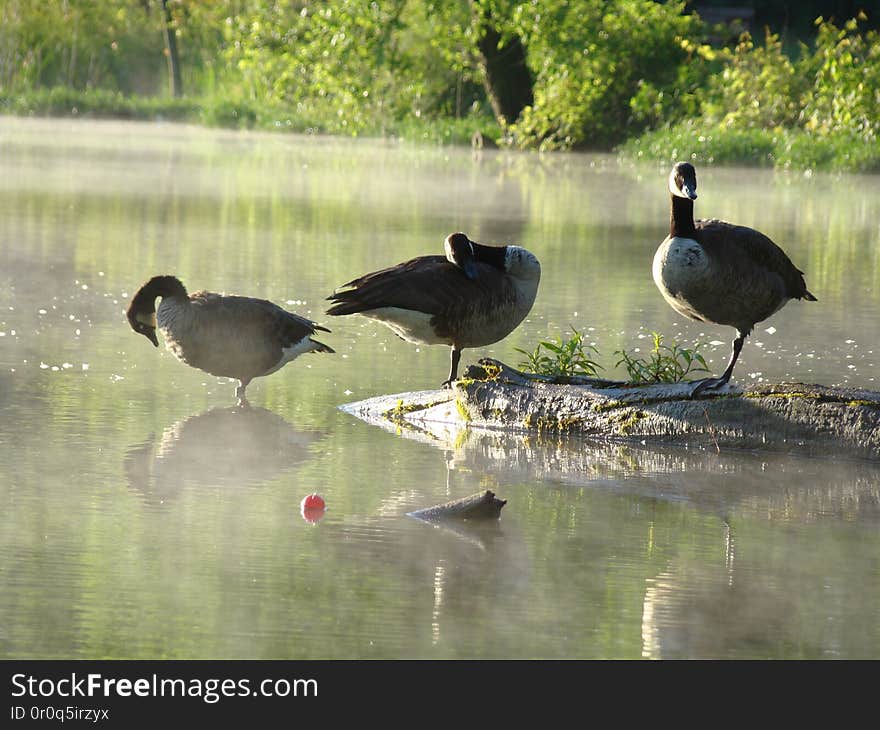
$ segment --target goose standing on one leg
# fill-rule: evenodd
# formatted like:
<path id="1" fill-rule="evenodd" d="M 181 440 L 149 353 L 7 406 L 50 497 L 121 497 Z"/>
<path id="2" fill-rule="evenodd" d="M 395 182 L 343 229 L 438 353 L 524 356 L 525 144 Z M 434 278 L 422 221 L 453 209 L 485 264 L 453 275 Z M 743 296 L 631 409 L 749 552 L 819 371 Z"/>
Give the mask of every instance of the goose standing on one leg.
<path id="1" fill-rule="evenodd" d="M 670 173 L 671 212 L 670 233 L 657 250 L 653 262 L 653 279 L 667 302 L 679 313 L 698 321 L 734 326 L 737 331 L 728 365 L 720 377 L 704 379 L 696 382 L 692 395 L 727 384 L 746 338 L 756 324 L 774 314 L 790 299 L 817 300 L 806 288 L 802 272 L 796 268 L 781 248 L 759 231 L 718 220 L 693 220 L 693 209 L 697 186 L 695 169 L 689 162 L 678 162 Z"/>
<path id="2" fill-rule="evenodd" d="M 537 258 L 526 249 L 516 246 L 487 246 L 473 242 L 464 233 L 453 233 L 445 241 L 446 256 L 422 256 L 360 277 L 346 284 L 328 298 L 335 303 L 326 312 L 333 316 L 358 313 L 384 323 L 403 339 L 415 344 L 445 344 L 451 346 L 451 365 L 448 379 L 441 385 L 448 388 L 456 379 L 462 349 L 490 345 L 506 337 L 527 315 L 535 301 L 541 270 Z"/>
<path id="3" fill-rule="evenodd" d="M 213 375 L 235 378 L 240 381 L 235 393 L 242 404 L 246 404 L 245 389 L 253 378 L 270 374 L 305 352 L 320 352 L 333 353 L 333 349 L 311 338 L 317 330 L 330 331 L 266 300 L 201 291 L 189 295 L 178 278 L 166 275 L 153 277 L 140 288 L 129 305 L 127 317 L 133 331 L 144 335 L 158 348 L 157 327 L 161 330 L 168 349 L 182 362 Z M 162 301 L 156 310 L 155 301 L 161 297 Z"/>

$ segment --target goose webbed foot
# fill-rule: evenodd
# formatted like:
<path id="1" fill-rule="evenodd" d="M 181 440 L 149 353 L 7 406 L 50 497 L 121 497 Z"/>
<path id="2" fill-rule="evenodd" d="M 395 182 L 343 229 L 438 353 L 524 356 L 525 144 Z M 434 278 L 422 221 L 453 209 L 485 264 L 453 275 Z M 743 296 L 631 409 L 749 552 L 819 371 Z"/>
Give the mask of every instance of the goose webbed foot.
<path id="1" fill-rule="evenodd" d="M 702 394 L 707 391 L 716 389 L 725 386 L 729 381 L 730 377 L 721 376 L 719 377 L 714 377 L 706 378 L 696 381 L 691 382 L 692 389 L 689 397 L 694 398 Z"/>
<path id="2" fill-rule="evenodd" d="M 453 377 L 444 381 L 441 385 L 441 389 L 447 390 L 453 388 L 453 385 L 456 381 L 458 379 Z"/>
<path id="3" fill-rule="evenodd" d="M 741 351 L 747 331 L 738 331 L 736 339 L 732 342 L 732 350 L 730 359 L 724 373 L 718 377 L 705 378 L 697 381 L 693 381 L 690 397 L 694 398 L 703 393 L 709 390 L 714 390 L 724 386 L 730 381 L 733 370 Z"/>

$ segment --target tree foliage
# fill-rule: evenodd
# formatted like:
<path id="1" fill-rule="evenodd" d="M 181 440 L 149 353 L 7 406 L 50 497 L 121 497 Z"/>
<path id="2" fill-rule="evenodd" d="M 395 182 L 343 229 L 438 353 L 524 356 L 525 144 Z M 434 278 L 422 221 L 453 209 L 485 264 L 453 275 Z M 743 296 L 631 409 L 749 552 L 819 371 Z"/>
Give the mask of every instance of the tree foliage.
<path id="1" fill-rule="evenodd" d="M 861 17 L 848 20 L 841 29 L 832 22 L 819 19 L 814 51 L 801 43 L 799 58 L 792 60 L 783 50 L 779 36 L 767 31 L 763 47 L 755 45 L 750 35 L 746 32 L 733 52 L 726 52 L 724 69 L 711 78 L 704 93 L 703 118 L 707 123 L 742 129 L 802 128 L 820 135 L 847 133 L 862 135 L 867 139 L 876 139 L 880 124 L 880 35 L 872 30 L 860 32 Z"/>
<path id="2" fill-rule="evenodd" d="M 880 33 L 874 30 L 860 32 L 858 25 L 866 19 L 863 14 L 846 22 L 842 29 L 821 19 L 817 19 L 818 31 L 815 54 L 804 64 L 812 85 L 803 96 L 803 112 L 801 120 L 806 129 L 824 134 L 843 132 L 859 135 L 876 142 L 880 136 Z"/>
<path id="3" fill-rule="evenodd" d="M 647 0 L 579 0 L 572 2 L 557 1 L 551 3 L 519 4 L 513 15 L 515 26 L 526 38 L 531 63 L 536 73 L 535 103 L 510 130 L 514 144 L 523 147 L 539 146 L 545 149 L 568 149 L 574 147 L 610 147 L 643 128 L 645 122 L 633 114 L 631 102 L 645 83 L 670 93 L 679 79 L 679 69 L 689 58 L 688 46 L 700 38 L 702 26 L 699 16 L 683 14 L 685 2 L 658 3 Z"/>

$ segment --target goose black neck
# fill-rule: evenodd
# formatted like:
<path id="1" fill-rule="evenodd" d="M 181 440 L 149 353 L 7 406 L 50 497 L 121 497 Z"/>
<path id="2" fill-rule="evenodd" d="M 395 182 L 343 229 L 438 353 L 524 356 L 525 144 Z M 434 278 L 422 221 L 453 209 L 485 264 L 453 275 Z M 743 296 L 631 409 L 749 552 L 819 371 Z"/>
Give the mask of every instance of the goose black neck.
<path id="1" fill-rule="evenodd" d="M 475 261 L 482 262 L 488 264 L 502 271 L 505 270 L 507 246 L 491 246 L 479 244 L 475 242 L 471 242 L 473 246 Z"/>
<path id="2" fill-rule="evenodd" d="M 693 200 L 675 195 L 671 195 L 671 207 L 670 236 L 675 237 L 687 237 L 692 238 L 696 232 L 694 223 L 693 210 L 694 205 Z"/>
<path id="3" fill-rule="evenodd" d="M 140 311 L 150 312 L 155 311 L 155 298 L 160 297 L 175 297 L 183 299 L 187 299 L 187 290 L 177 277 L 167 275 L 154 277 L 144 284 L 134 297 L 132 303 L 134 308 Z"/>

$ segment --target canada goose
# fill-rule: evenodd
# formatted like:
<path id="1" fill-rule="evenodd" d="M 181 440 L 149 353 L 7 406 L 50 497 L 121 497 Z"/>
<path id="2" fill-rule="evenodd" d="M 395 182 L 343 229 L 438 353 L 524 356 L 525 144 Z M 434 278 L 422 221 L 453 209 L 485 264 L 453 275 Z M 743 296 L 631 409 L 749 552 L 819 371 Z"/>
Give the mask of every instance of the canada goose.
<path id="1" fill-rule="evenodd" d="M 737 331 L 728 365 L 721 376 L 697 381 L 691 395 L 727 384 L 746 338 L 756 324 L 778 311 L 791 299 L 817 300 L 806 288 L 802 272 L 796 268 L 781 248 L 759 231 L 718 220 L 693 220 L 693 209 L 697 186 L 695 169 L 689 162 L 679 162 L 672 169 L 668 182 L 671 198 L 670 233 L 657 250 L 653 260 L 653 278 L 661 293 L 675 311 L 697 321 L 734 326 Z"/>
<path id="2" fill-rule="evenodd" d="M 487 246 L 473 242 L 463 233 L 454 233 L 447 237 L 445 243 L 446 257 L 437 255 L 422 256 L 360 277 L 344 285 L 327 299 L 335 302 L 326 312 L 332 316 L 358 313 L 384 323 L 403 339 L 416 344 L 445 344 L 451 346 L 451 364 L 449 376 L 441 387 L 449 387 L 456 378 L 462 349 L 490 345 L 506 337 L 528 314 L 535 299 L 540 278 L 540 264 L 532 252 L 517 246 Z"/>
<path id="3" fill-rule="evenodd" d="M 311 338 L 317 330 L 330 331 L 266 300 L 201 291 L 189 295 L 180 280 L 172 275 L 151 277 L 135 294 L 127 310 L 127 318 L 133 330 L 143 335 L 158 347 L 156 328 L 160 328 L 168 348 L 180 361 L 214 375 L 235 378 L 240 381 L 235 394 L 245 404 L 245 389 L 253 378 L 270 374 L 305 352 L 321 352 L 334 353 L 333 349 Z M 160 297 L 162 301 L 156 310 L 154 301 Z"/>

